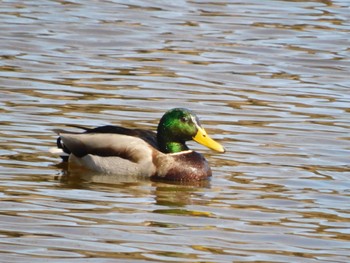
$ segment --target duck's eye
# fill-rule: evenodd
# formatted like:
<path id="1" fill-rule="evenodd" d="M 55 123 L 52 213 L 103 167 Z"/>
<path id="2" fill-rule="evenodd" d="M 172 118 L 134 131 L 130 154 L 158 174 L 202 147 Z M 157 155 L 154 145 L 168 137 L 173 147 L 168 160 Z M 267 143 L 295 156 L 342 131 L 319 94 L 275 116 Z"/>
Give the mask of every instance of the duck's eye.
<path id="1" fill-rule="evenodd" d="M 185 117 L 181 117 L 181 121 L 183 122 L 187 122 L 188 120 L 188 118 L 184 116 Z"/>

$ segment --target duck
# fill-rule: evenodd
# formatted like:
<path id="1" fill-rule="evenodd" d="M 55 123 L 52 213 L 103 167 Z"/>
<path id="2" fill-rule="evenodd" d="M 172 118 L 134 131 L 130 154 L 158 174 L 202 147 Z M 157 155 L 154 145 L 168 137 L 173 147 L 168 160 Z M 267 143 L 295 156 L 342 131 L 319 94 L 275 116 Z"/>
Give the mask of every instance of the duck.
<path id="1" fill-rule="evenodd" d="M 119 126 L 109 125 L 93 128 L 87 128 L 79 126 L 74 126 L 85 130 L 82 132 L 69 132 L 62 130 L 55 130 L 59 136 L 57 139 L 57 147 L 61 152 L 61 158 L 71 166 L 87 169 L 94 172 L 119 176 L 131 176 L 144 177 L 161 180 L 180 181 L 197 181 L 207 179 L 212 176 L 212 171 L 206 159 L 202 154 L 190 149 L 185 143 L 192 140 L 213 150 L 220 153 L 224 153 L 225 149 L 222 145 L 210 137 L 202 126 L 196 114 L 190 110 L 185 108 L 173 108 L 165 113 L 160 120 L 157 128 L 157 132 L 143 129 L 132 129 Z"/>

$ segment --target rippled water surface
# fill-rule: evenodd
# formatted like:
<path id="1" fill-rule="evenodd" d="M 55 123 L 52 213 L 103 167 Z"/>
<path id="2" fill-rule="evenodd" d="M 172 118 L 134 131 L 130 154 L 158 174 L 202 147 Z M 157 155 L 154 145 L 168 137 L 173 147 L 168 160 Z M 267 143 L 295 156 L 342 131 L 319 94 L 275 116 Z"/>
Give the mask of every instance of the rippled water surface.
<path id="1" fill-rule="evenodd" d="M 1 1 L 0 16 L 0 232 L 0 262 L 28 262 L 40 260 L 55 262 L 350 262 L 350 78 L 350 5 L 348 0 L 282 1 L 119 1 L 115 0 L 105 1 Z M 191 142 L 192 148 L 205 154 L 213 169 L 213 178 L 208 182 L 186 185 L 98 176 L 78 178 L 68 177 L 58 158 L 47 151 L 55 145 L 56 136 L 53 131 L 74 124 L 92 127 L 109 123 L 154 130 L 162 113 L 173 107 L 186 107 L 195 111 L 209 133 L 226 147 L 226 154 L 217 154 Z"/>

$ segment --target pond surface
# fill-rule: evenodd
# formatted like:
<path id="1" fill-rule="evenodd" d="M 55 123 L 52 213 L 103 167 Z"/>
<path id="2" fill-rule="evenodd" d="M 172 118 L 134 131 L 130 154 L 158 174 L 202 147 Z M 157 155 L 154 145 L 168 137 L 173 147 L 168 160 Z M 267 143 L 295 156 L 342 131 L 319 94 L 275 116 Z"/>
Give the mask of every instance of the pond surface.
<path id="1" fill-rule="evenodd" d="M 350 262 L 350 60 L 350 5 L 348 0 L 282 1 L 116 1 L 58 1 L 2 1 L 0 12 L 0 199 L 0 262 L 32 262 L 38 260 L 52 262 L 344 262 Z M 190 144 L 192 148 L 205 154 L 213 170 L 213 179 L 199 184 L 177 184 L 94 175 L 88 178 L 67 177 L 58 157 L 47 152 L 55 145 L 56 136 L 52 129 L 62 129 L 73 124 L 91 127 L 107 124 L 154 129 L 163 113 L 172 107 L 187 107 L 196 112 L 209 134 L 226 147 L 226 154 L 218 154 L 194 143 Z"/>

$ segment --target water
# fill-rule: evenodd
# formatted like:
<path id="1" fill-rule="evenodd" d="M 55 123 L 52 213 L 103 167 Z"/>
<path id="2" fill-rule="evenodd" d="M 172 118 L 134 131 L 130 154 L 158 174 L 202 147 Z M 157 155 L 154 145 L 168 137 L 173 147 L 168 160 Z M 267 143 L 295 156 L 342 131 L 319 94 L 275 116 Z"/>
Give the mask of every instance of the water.
<path id="1" fill-rule="evenodd" d="M 0 112 L 0 262 L 28 262 L 40 260 L 55 262 L 345 262 L 350 262 L 350 181 L 350 135 L 349 47 L 350 15 L 348 1 L 192 1 L 2 1 L 0 12 Z M 153 129 L 164 112 L 172 107 L 188 107 L 197 113 L 207 131 L 227 148 L 226 154 L 217 154 L 191 142 L 191 147 L 205 154 L 213 169 L 213 178 L 208 182 L 186 185 L 98 176 L 70 179 L 58 158 L 48 153 L 48 149 L 54 146 L 56 136 L 52 130 L 74 124 L 94 127 L 110 123 L 133 127 Z"/>

